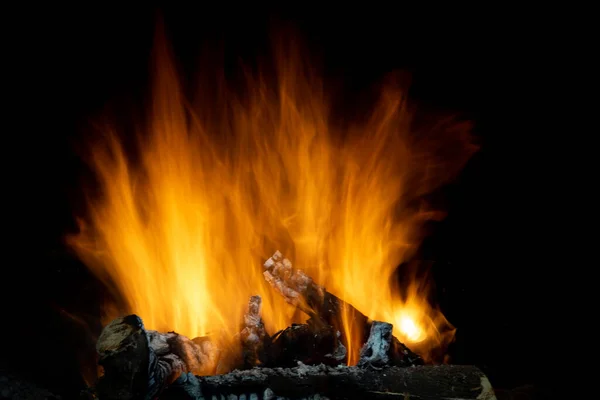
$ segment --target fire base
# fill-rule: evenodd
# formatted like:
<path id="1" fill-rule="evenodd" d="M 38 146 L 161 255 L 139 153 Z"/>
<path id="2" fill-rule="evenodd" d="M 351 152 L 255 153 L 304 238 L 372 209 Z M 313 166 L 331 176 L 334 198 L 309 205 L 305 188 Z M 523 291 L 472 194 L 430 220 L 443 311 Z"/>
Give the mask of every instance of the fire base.
<path id="1" fill-rule="evenodd" d="M 104 371 L 93 394 L 103 400 L 166 399 L 333 399 L 404 398 L 427 399 L 495 399 L 491 385 L 483 373 L 474 366 L 423 366 L 423 359 L 394 337 L 391 323 L 371 320 L 352 306 L 328 292 L 300 270 L 295 268 L 277 251 L 265 264 L 264 278 L 278 293 L 309 316 L 307 323 L 293 326 L 272 336 L 266 332 L 261 316 L 261 297 L 251 296 L 235 345 L 223 345 L 222 341 L 208 337 L 190 339 L 174 332 L 164 333 L 145 329 L 141 318 L 135 315 L 115 319 L 105 327 L 97 342 L 98 360 Z M 347 341 L 340 332 L 343 325 L 342 315 L 354 315 L 354 327 L 365 339 L 357 366 L 348 368 Z"/>
<path id="2" fill-rule="evenodd" d="M 407 368 L 387 367 L 381 369 L 339 366 L 335 367 L 301 365 L 295 368 L 255 368 L 251 370 L 237 371 L 228 374 L 208 377 L 197 377 L 191 374 L 183 375 L 160 397 L 167 399 L 248 399 L 388 399 L 392 398 L 405 399 L 485 399 L 490 400 L 495 399 L 494 392 L 486 376 L 477 367 L 448 365 L 434 366 L 420 366 Z"/>

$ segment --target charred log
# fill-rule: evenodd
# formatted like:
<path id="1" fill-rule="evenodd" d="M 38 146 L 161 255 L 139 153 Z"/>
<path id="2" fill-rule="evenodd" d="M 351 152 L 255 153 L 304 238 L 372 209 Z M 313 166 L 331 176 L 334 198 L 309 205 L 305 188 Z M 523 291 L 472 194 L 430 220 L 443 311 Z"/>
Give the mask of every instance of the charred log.
<path id="1" fill-rule="evenodd" d="M 333 366 L 345 364 L 347 357 L 347 353 L 346 349 L 340 340 L 340 332 L 327 325 L 317 324 L 319 325 L 311 324 L 309 319 L 309 324 L 295 324 L 274 335 L 270 355 L 270 365 L 280 367 L 295 367 L 299 362 L 309 365 L 314 365 L 323 364 Z"/>
<path id="2" fill-rule="evenodd" d="M 392 325 L 384 322 L 374 321 L 371 326 L 371 332 L 369 338 L 360 351 L 360 357 L 358 366 L 362 367 L 367 366 L 382 367 L 390 365 L 390 358 L 392 338 Z"/>
<path id="3" fill-rule="evenodd" d="M 297 307 L 311 317 L 313 324 L 325 327 L 329 326 L 343 333 L 343 327 L 346 323 L 348 329 L 359 334 L 361 342 L 365 342 L 371 336 L 373 322 L 367 317 L 350 304 L 333 295 L 317 284 L 301 270 L 293 268 L 292 263 L 278 251 L 264 263 L 265 270 L 263 274 L 267 282 L 289 303 Z M 401 366 L 420 365 L 424 363 L 421 357 L 411 351 L 396 338 L 390 335 L 390 350 L 395 354 L 390 354 L 390 359 L 394 365 Z M 347 340 L 342 337 L 342 342 L 347 346 Z"/>
<path id="4" fill-rule="evenodd" d="M 157 394 L 166 386 L 172 375 L 180 374 L 183 368 L 181 363 L 166 363 L 163 369 L 159 367 L 157 357 L 150 346 L 147 334 L 139 317 L 133 315 L 115 320 L 105 327 L 100 336 L 97 345 L 99 357 L 98 364 L 104 368 L 104 374 L 99 380 L 97 390 L 99 397 L 103 399 L 143 399 Z"/>
<path id="5" fill-rule="evenodd" d="M 256 368 L 244 371 L 235 371 L 226 375 L 203 377 L 196 377 L 190 374 L 182 376 L 165 394 L 171 399 L 194 399 L 199 400 L 219 398 L 236 399 L 348 399 L 388 399 L 392 398 L 407 399 L 451 399 L 455 400 L 478 399 L 495 400 L 494 392 L 488 378 L 475 366 L 454 366 L 450 365 L 432 366 L 420 366 L 411 368 L 388 367 L 380 369 L 339 366 L 335 367 L 301 365 L 295 368 L 283 369 Z"/>
<path id="6" fill-rule="evenodd" d="M 371 322 L 371 331 L 368 339 L 361 349 L 359 362 L 358 365 L 362 367 L 369 366 L 375 368 L 379 368 L 390 365 L 399 366 L 403 366 L 418 365 L 422 364 L 422 359 L 392 335 L 393 326 L 389 323 L 377 321 Z"/>
<path id="7" fill-rule="evenodd" d="M 345 314 L 352 316 L 360 326 L 368 326 L 368 318 L 357 310 L 351 305 L 345 302 L 328 292 L 322 287 L 318 285 L 300 269 L 294 269 L 291 262 L 278 251 L 264 263 L 265 269 L 264 273 L 265 280 L 289 303 L 297 307 L 311 317 L 315 321 L 338 328 L 342 326 L 342 319 Z"/>
<path id="8" fill-rule="evenodd" d="M 218 355 L 218 351 L 209 340 L 199 339 L 195 342 L 174 332 L 164 334 L 154 331 L 146 331 L 141 319 L 135 315 L 115 319 L 103 329 L 96 346 L 99 357 L 99 363 L 103 368 L 104 374 L 99 380 L 97 390 L 101 399 L 138 399 L 153 398 L 183 373 L 190 372 L 201 375 L 214 372 L 215 359 Z"/>
<path id="9" fill-rule="evenodd" d="M 271 343 L 271 338 L 266 331 L 261 315 L 261 310 L 262 300 L 260 296 L 251 296 L 244 317 L 240 332 L 234 336 L 234 340 L 229 342 L 224 346 L 216 371 L 217 374 L 223 374 L 235 369 L 248 369 L 257 366 L 263 366 L 267 364 Z"/>
<path id="10" fill-rule="evenodd" d="M 257 366 L 264 365 L 267 361 L 271 343 L 271 338 L 267 333 L 261 315 L 261 310 L 262 300 L 260 296 L 252 296 L 249 302 L 247 311 L 244 316 L 244 327 L 240 334 L 242 346 L 242 355 L 244 364 L 244 368 L 251 368 Z"/>
<path id="11" fill-rule="evenodd" d="M 204 375 L 213 374 L 220 355 L 220 351 L 216 345 L 207 337 L 202 337 L 191 339 L 174 332 L 162 333 L 155 331 L 147 331 L 151 347 L 159 358 L 172 355 L 180 359 L 185 367 L 185 371 L 200 375 Z M 167 347 L 163 346 L 166 342 Z"/>
<path id="12" fill-rule="evenodd" d="M 237 340 L 227 342 L 221 346 L 221 351 L 219 360 L 216 367 L 215 374 L 224 374 L 236 369 L 244 369 L 244 359 L 243 354 L 241 350 L 241 343 Z M 239 338 L 239 333 L 234 338 Z"/>

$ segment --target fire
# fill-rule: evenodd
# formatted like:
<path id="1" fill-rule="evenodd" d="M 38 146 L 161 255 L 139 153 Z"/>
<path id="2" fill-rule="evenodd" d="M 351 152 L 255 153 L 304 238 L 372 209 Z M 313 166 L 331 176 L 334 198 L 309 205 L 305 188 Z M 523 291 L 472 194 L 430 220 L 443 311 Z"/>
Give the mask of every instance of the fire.
<path id="1" fill-rule="evenodd" d="M 401 333 L 404 336 L 411 342 L 418 343 L 425 339 L 425 335 L 422 327 L 418 326 L 412 318 L 408 316 L 403 316 L 397 319 L 398 325 L 398 329 Z"/>
<path id="2" fill-rule="evenodd" d="M 452 339 L 453 329 L 440 312 L 426 301 L 427 287 L 417 280 L 409 284 L 403 294 L 392 282 L 395 268 L 409 257 L 420 241 L 419 226 L 433 216 L 421 199 L 457 174 L 472 152 L 468 137 L 469 126 L 447 119 L 426 125 L 409 110 L 404 93 L 393 85 L 386 87 L 366 122 L 360 118 L 346 127 L 333 124 L 322 85 L 293 44 L 278 52 L 276 82 L 249 77 L 245 97 L 222 89 L 223 99 L 194 104 L 185 97 L 164 39 L 157 39 L 153 105 L 148 123 L 142 126 L 136 153 L 127 152 L 115 131 L 104 131 L 102 141 L 93 145 L 89 161 L 97 175 L 102 196 L 90 196 L 89 209 L 80 233 L 71 239 L 72 246 L 89 268 L 125 299 L 128 310 L 141 316 L 149 329 L 178 332 L 193 337 L 219 332 L 231 336 L 238 332 L 241 315 L 251 294 L 263 296 L 263 317 L 270 332 L 285 328 L 297 315 L 264 283 L 261 265 L 277 248 L 289 254 L 295 264 L 332 292 L 371 318 L 392 322 L 398 338 L 426 356 Z M 356 362 L 361 339 L 348 322 L 350 363 Z"/>

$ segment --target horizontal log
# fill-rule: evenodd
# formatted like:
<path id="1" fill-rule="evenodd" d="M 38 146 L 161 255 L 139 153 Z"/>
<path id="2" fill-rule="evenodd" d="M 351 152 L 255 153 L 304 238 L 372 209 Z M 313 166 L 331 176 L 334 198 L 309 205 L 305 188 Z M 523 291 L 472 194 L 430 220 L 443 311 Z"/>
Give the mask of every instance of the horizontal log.
<path id="1" fill-rule="evenodd" d="M 126 317 L 115 319 L 103 329 L 96 346 L 99 357 L 98 362 L 103 369 L 103 374 L 98 382 L 97 393 L 101 399 L 144 399 L 148 396 L 153 396 L 161 392 L 170 382 L 184 371 L 183 363 L 174 358 L 166 358 L 163 363 L 159 364 L 157 356 L 149 344 L 149 339 L 141 319 L 133 314 Z"/>
<path id="2" fill-rule="evenodd" d="M 433 366 L 420 366 L 408 368 L 388 367 L 380 369 L 339 366 L 340 367 L 310 366 L 303 365 L 293 368 L 256 368 L 217 376 L 197 377 L 190 374 L 183 374 L 164 395 L 167 399 L 206 400 L 223 398 L 230 399 L 314 399 L 321 398 L 346 400 L 361 399 L 380 399 L 475 400 L 496 400 L 494 390 L 484 373 L 474 366 L 447 365 Z"/>
<path id="3" fill-rule="evenodd" d="M 269 355 L 270 338 L 265 329 L 260 315 L 261 303 L 261 296 L 251 296 L 245 315 L 241 332 L 231 341 L 220 341 L 205 337 L 190 339 L 175 332 L 164 333 L 145 329 L 140 317 L 132 315 L 115 319 L 103 329 L 96 346 L 99 357 L 99 364 L 105 372 L 98 383 L 97 390 L 103 399 L 139 399 L 156 396 L 183 373 L 192 373 L 198 375 L 212 375 L 216 373 L 227 373 L 236 368 L 245 369 L 264 364 Z"/>
<path id="4" fill-rule="evenodd" d="M 103 329 L 96 346 L 99 358 L 98 362 L 104 372 L 98 383 L 97 390 L 101 399 L 114 399 L 127 400 L 153 398 L 183 373 L 206 374 L 213 374 L 220 351 L 206 338 L 189 339 L 174 332 L 162 333 L 145 329 L 141 319 L 135 314 L 113 320 Z"/>

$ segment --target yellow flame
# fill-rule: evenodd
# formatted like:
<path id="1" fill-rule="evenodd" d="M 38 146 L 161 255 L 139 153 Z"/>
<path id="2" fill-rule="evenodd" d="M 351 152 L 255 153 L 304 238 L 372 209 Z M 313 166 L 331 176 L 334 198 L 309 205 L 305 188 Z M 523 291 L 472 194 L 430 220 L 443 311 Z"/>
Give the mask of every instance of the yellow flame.
<path id="1" fill-rule="evenodd" d="M 138 142 L 136 157 L 127 154 L 115 132 L 105 131 L 104 141 L 93 146 L 90 159 L 102 191 L 102 196 L 92 196 L 81 233 L 70 241 L 82 259 L 97 276 L 110 283 L 127 302 L 128 311 L 138 313 L 150 329 L 174 330 L 191 337 L 219 331 L 232 336 L 236 331 L 249 296 L 258 294 L 264 297 L 263 317 L 271 332 L 289 325 L 295 312 L 273 293 L 262 278 L 262 263 L 278 248 L 291 258 L 294 265 L 371 318 L 393 322 L 396 336 L 425 353 L 448 342 L 454 332 L 441 313 L 426 302 L 426 284 L 412 281 L 404 297 L 390 281 L 396 267 L 408 257 L 420 240 L 419 226 L 432 216 L 423 210 L 421 198 L 456 175 L 472 151 L 468 137 L 469 127 L 450 120 L 438 120 L 428 128 L 413 117 L 402 91 L 393 85 L 386 87 L 366 122 L 359 118 L 344 128 L 331 123 L 322 84 L 292 45 L 279 52 L 276 65 L 278 73 L 275 81 L 249 78 L 245 97 L 222 89 L 220 101 L 205 101 L 192 107 L 183 94 L 164 39 L 158 35 L 154 99 L 149 121 Z M 344 330 L 349 337 L 350 363 L 355 363 L 362 340 L 349 321 Z"/>

